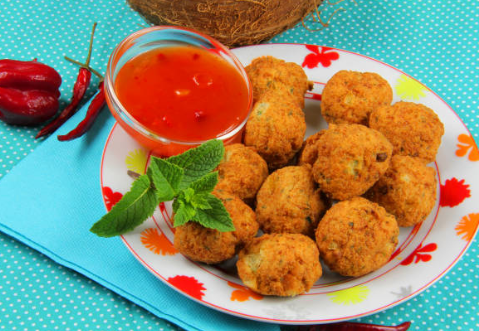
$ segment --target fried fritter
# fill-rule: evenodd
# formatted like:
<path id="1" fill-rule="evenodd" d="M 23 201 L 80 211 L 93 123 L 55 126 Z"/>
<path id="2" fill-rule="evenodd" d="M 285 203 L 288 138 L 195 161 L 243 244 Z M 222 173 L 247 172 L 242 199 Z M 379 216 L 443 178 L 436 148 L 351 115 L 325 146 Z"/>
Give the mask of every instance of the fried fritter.
<path id="1" fill-rule="evenodd" d="M 302 110 L 288 95 L 287 89 L 283 86 L 279 86 L 275 89 L 266 91 L 264 94 L 254 106 L 245 128 L 244 143 L 245 145 L 254 147 L 258 153 L 265 159 L 270 169 L 274 169 L 279 168 L 285 165 L 292 159 L 302 146 L 306 130 L 305 116 Z"/>
<path id="2" fill-rule="evenodd" d="M 214 194 L 221 199 L 232 220 L 235 227 L 235 231 L 229 232 L 221 232 L 217 230 L 206 228 L 196 222 L 189 222 L 183 225 L 176 227 L 174 241 L 174 245 L 177 250 L 184 255 L 193 260 L 210 264 L 216 264 L 234 257 L 237 252 L 243 245 L 254 237 L 258 233 L 259 228 L 254 211 L 239 198 L 226 192 L 216 190 Z"/>
<path id="3" fill-rule="evenodd" d="M 322 93 L 321 111 L 324 118 L 328 123 L 341 124 L 361 124 L 367 126 L 370 113 L 374 110 L 381 106 L 391 104 L 393 96 L 392 88 L 386 80 L 376 73 L 351 71 L 342 70 L 338 72 L 330 78 L 326 84 Z"/>
<path id="4" fill-rule="evenodd" d="M 290 166 L 279 169 L 272 173 L 265 181 L 257 194 L 256 205 L 256 210 L 257 220 L 264 233 L 299 233 L 310 236 L 314 236 L 314 231 L 321 217 L 324 213 L 326 209 L 326 205 L 322 198 L 312 175 L 311 166 L 306 165 L 302 166 Z"/>
<path id="5" fill-rule="evenodd" d="M 322 135 L 325 131 L 321 130 L 310 136 L 304 141 L 303 146 L 299 155 L 298 160 L 298 165 L 302 165 L 307 164 L 313 166 L 317 158 L 318 154 L 318 149 L 316 145 L 318 141 Z"/>
<path id="6" fill-rule="evenodd" d="M 392 146 L 386 138 L 379 132 L 362 125 L 354 124 L 345 124 L 337 125 L 331 124 L 319 138 L 315 145 L 317 149 L 317 158 L 313 166 L 313 175 L 320 188 L 331 199 L 344 200 L 364 194 L 385 172 L 389 165 L 392 153 Z"/>
<path id="7" fill-rule="evenodd" d="M 370 117 L 369 126 L 383 133 L 393 146 L 393 154 L 423 158 L 427 163 L 434 161 L 444 133 L 444 126 L 435 112 L 426 106 L 421 104 L 401 101 L 391 106 L 383 106 L 372 112 Z"/>
<path id="8" fill-rule="evenodd" d="M 362 197 L 357 197 L 339 202 L 328 210 L 316 229 L 316 240 L 322 259 L 331 270 L 345 276 L 351 276 L 356 277 L 364 275 L 378 269 L 388 262 L 397 245 L 399 230 L 396 219 L 392 215 L 388 214 L 384 208 Z"/>
<path id="9" fill-rule="evenodd" d="M 395 216 L 400 227 L 406 227 L 415 225 L 425 220 L 430 213 L 435 204 L 437 184 L 436 177 L 436 172 L 434 168 L 426 166 L 421 160 L 413 157 L 394 155 L 392 158 L 390 167 L 374 186 L 364 196 L 384 207 L 387 211 Z"/>
<path id="10" fill-rule="evenodd" d="M 269 174 L 266 161 L 251 147 L 247 147 L 242 144 L 232 144 L 225 146 L 225 156 L 217 168 L 219 176 L 219 181 L 215 189 L 226 191 L 236 195 L 240 198 L 248 202 L 252 202 L 262 184 Z"/>
<path id="11" fill-rule="evenodd" d="M 253 94 L 254 102 L 259 100 L 267 90 L 273 90 L 280 86 L 284 85 L 287 89 L 287 93 L 293 96 L 300 108 L 304 108 L 304 95 L 308 89 L 312 88 L 311 84 L 302 67 L 295 63 L 289 62 L 269 56 L 263 56 L 253 60 L 245 69 L 253 87 Z"/>
<path id="12" fill-rule="evenodd" d="M 295 296 L 310 290 L 313 285 L 322 275 L 322 269 L 319 260 L 319 252 L 314 241 L 309 237 L 299 234 L 266 234 L 262 236 L 254 239 L 247 244 L 244 249 L 240 251 L 237 266 L 239 276 L 245 285 L 254 291 L 264 295 L 287 296 Z"/>

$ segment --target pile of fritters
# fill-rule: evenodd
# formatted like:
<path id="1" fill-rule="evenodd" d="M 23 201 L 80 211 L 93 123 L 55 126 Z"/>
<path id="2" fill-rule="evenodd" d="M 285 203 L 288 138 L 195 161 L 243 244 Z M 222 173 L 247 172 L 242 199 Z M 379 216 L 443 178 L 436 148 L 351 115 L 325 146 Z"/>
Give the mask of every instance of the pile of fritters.
<path id="1" fill-rule="evenodd" d="M 303 111 L 305 93 L 313 86 L 299 65 L 268 56 L 255 59 L 246 69 L 254 90 L 254 106 L 245 128 L 243 144 L 225 146 L 225 156 L 218 169 L 220 179 L 215 192 L 223 201 L 234 222 L 236 231 L 223 233 L 189 223 L 176 229 L 174 246 L 186 256 L 196 261 L 213 264 L 238 256 L 237 267 L 239 276 L 245 285 L 262 295 L 293 296 L 309 291 L 322 274 L 321 260 L 332 271 L 344 276 L 358 277 L 374 271 L 389 261 L 398 243 L 399 227 L 413 226 L 425 220 L 435 205 L 437 184 L 435 170 L 426 164 L 434 161 L 444 132 L 444 126 L 432 110 L 423 105 L 410 102 L 399 102 L 392 104 L 392 90 L 387 81 L 377 74 L 346 71 L 337 72 L 326 84 L 322 95 L 321 112 L 328 125 L 327 129 L 317 132 L 305 140 L 306 124 Z"/>

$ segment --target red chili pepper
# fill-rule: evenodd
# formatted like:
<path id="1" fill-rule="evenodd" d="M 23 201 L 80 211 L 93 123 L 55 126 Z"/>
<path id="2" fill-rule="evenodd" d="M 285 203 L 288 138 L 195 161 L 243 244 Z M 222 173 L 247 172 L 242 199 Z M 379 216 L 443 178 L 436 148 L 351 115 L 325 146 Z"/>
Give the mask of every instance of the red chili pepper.
<path id="1" fill-rule="evenodd" d="M 0 119 L 8 124 L 21 125 L 35 125 L 45 121 L 53 117 L 59 108 L 59 104 L 57 94 L 51 91 L 37 90 L 27 90 L 25 91 L 17 89 L 0 87 Z"/>
<path id="2" fill-rule="evenodd" d="M 58 98 L 59 94 L 59 88 L 62 82 L 62 78 L 56 70 L 49 66 L 35 60 L 31 61 L 23 61 L 7 59 L 2 59 L 0 62 L 0 87 L 11 88 L 22 90 L 44 90 L 54 92 Z"/>
<path id="3" fill-rule="evenodd" d="M 103 81 L 101 81 L 99 87 L 99 91 L 98 93 L 91 102 L 87 110 L 85 117 L 73 130 L 68 133 L 64 135 L 58 135 L 57 137 L 59 141 L 67 141 L 75 139 L 82 136 L 84 133 L 88 131 L 93 124 L 95 120 L 106 103 L 105 98 L 105 94 L 103 85 Z"/>
<path id="4" fill-rule="evenodd" d="M 22 61 L 6 59 L 0 60 L 0 119 L 9 124 L 22 125 L 35 125 L 45 121 L 53 117 L 57 111 L 59 106 L 58 98 L 60 94 L 58 89 L 61 84 L 62 79 L 56 70 L 46 65 L 36 61 Z"/>
<path id="5" fill-rule="evenodd" d="M 73 96 L 69 104 L 63 110 L 58 117 L 57 117 L 43 128 L 39 132 L 36 137 L 37 138 L 44 136 L 53 132 L 57 129 L 73 115 L 76 111 L 90 83 L 91 77 L 91 72 L 86 68 L 81 67 L 79 71 L 73 90 Z"/>
<path id="6" fill-rule="evenodd" d="M 388 326 L 372 324 L 363 323 L 345 322 L 338 322 L 340 323 L 326 324 L 322 325 L 302 326 L 298 327 L 297 331 L 405 331 L 409 329 L 411 322 L 405 322 L 399 325 L 395 326 Z"/>
<path id="7" fill-rule="evenodd" d="M 92 74 L 90 69 L 89 64 L 91 57 L 94 33 L 97 23 L 94 23 L 93 28 L 91 34 L 90 41 L 86 63 L 82 65 L 79 71 L 73 90 L 73 94 L 72 98 L 70 102 L 65 109 L 61 112 L 59 116 L 57 117 L 38 132 L 36 138 L 39 138 L 53 132 L 57 129 L 71 117 L 76 111 L 80 103 L 84 96 L 86 91 L 89 86 L 91 79 Z"/>

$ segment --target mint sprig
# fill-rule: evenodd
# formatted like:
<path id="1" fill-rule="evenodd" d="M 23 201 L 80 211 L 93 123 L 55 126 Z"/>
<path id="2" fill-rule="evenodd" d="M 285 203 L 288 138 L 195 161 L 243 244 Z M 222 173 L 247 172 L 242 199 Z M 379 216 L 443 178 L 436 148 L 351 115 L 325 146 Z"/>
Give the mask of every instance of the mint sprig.
<path id="1" fill-rule="evenodd" d="M 102 237 L 111 237 L 124 234 L 132 230 L 151 216 L 159 203 L 173 200 L 174 226 L 179 226 L 191 221 L 195 221 L 208 228 L 216 229 L 223 232 L 235 230 L 230 216 L 220 199 L 211 193 L 218 182 L 218 172 L 212 172 L 222 160 L 224 153 L 224 147 L 222 142 L 218 140 L 211 140 L 201 145 L 176 156 L 165 159 L 155 157 L 151 158 L 146 174 L 139 176 L 133 183 L 131 188 L 115 206 L 97 222 L 93 226 L 90 231 Z"/>
<path id="2" fill-rule="evenodd" d="M 184 170 L 180 167 L 170 163 L 162 158 L 152 157 L 147 170 L 147 175 L 151 180 L 156 193 L 160 202 L 172 200 L 175 198 L 179 191 L 180 184 L 184 176 Z"/>
<path id="3" fill-rule="evenodd" d="M 184 169 L 184 175 L 180 185 L 180 189 L 184 189 L 190 186 L 190 184 L 214 170 L 221 161 L 224 155 L 224 147 L 222 142 L 218 140 L 211 140 L 193 149 L 190 149 L 181 154 L 171 157 L 167 159 L 169 163 L 174 164 Z"/>
<path id="4" fill-rule="evenodd" d="M 158 205 L 158 197 L 148 176 L 146 175 L 140 175 L 133 183 L 131 188 L 113 208 L 96 223 L 93 226 L 90 231 L 102 237 L 110 237 L 125 233 L 132 230 L 153 214 L 154 210 Z"/>

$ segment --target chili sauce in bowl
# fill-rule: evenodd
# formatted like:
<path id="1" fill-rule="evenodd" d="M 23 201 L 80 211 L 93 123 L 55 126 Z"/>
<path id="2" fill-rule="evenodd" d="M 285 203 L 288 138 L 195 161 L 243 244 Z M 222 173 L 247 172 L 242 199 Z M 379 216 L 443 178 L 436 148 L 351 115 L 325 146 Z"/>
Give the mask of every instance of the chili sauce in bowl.
<path id="1" fill-rule="evenodd" d="M 156 155 L 169 156 L 177 154 L 211 139 L 220 139 L 225 143 L 240 142 L 243 129 L 252 107 L 252 90 L 247 76 L 241 64 L 227 48 L 211 38 L 191 30 L 175 27 L 152 27 L 140 31 L 126 38 L 113 53 L 109 61 L 105 81 L 107 102 L 113 115 L 126 132 Z"/>

